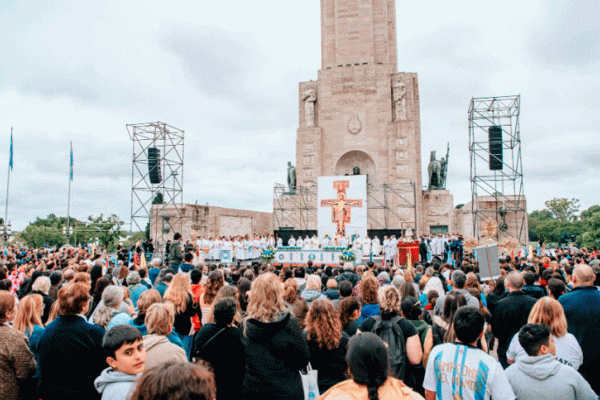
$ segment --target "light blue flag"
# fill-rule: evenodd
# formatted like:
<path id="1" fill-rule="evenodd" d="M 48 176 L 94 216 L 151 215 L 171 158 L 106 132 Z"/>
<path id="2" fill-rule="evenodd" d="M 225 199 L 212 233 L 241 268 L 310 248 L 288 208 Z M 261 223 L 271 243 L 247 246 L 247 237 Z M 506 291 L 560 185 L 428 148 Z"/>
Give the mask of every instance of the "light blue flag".
<path id="1" fill-rule="evenodd" d="M 10 148 L 10 152 L 9 165 L 11 172 L 13 169 L 13 140 L 12 127 L 11 130 L 11 135 Z"/>
<path id="2" fill-rule="evenodd" d="M 70 180 L 73 181 L 73 152 L 72 143 L 71 141 L 70 158 Z M 12 150 L 12 145 L 11 148 Z M 11 153 L 12 155 L 12 152 Z"/>

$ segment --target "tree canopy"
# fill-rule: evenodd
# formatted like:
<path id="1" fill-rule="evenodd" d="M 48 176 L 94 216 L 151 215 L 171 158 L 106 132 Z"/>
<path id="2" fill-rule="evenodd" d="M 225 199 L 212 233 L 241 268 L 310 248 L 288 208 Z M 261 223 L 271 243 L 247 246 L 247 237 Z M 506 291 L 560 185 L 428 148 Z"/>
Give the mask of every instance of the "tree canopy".
<path id="1" fill-rule="evenodd" d="M 120 237 L 126 235 L 121 229 L 124 224 L 116 214 L 106 217 L 102 214 L 99 216 L 89 216 L 87 221 L 81 221 L 71 217 L 69 223 L 71 234 L 69 240 L 70 244 L 74 245 L 83 244 L 99 241 L 99 243 L 110 251 L 116 248 Z M 67 217 L 58 217 L 53 213 L 44 218 L 37 217 L 35 221 L 29 224 L 20 234 L 20 238 L 29 245 L 34 247 L 49 246 L 61 246 L 67 243 L 66 229 L 67 225 Z"/>
<path id="2" fill-rule="evenodd" d="M 530 212 L 528 220 L 529 224 L 530 240 L 535 241 L 546 242 L 552 244 L 566 244 L 573 242 L 582 247 L 591 247 L 595 246 L 600 247 L 600 205 L 594 205 L 583 211 L 577 216 L 580 207 L 578 199 L 555 198 L 545 202 L 546 208 Z"/>

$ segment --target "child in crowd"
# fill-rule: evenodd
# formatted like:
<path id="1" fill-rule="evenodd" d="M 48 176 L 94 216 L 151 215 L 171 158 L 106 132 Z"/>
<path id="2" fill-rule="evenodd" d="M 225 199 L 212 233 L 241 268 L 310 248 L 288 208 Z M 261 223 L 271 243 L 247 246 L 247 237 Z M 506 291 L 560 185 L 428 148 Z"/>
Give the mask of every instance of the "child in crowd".
<path id="1" fill-rule="evenodd" d="M 94 382 L 96 388 L 102 396 L 102 400 L 126 400 L 132 391 L 138 375 L 143 372 L 145 363 L 146 355 L 143 344 L 141 333 L 135 328 L 129 325 L 118 325 L 109 330 L 104 336 L 102 346 L 107 355 L 106 361 L 110 367 L 106 368 Z"/>

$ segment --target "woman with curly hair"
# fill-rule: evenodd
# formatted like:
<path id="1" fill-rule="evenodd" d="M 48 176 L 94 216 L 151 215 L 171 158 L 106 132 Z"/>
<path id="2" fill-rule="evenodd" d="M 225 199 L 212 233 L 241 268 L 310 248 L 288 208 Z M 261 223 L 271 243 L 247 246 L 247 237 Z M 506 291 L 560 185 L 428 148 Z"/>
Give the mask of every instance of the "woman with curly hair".
<path id="1" fill-rule="evenodd" d="M 299 286 L 297 280 L 293 278 L 287 278 L 284 284 L 284 289 L 283 298 L 287 306 L 290 310 L 292 314 L 297 320 L 300 328 L 304 330 L 305 326 L 305 319 L 308 312 L 308 305 L 305 300 L 298 296 L 298 288 Z"/>
<path id="2" fill-rule="evenodd" d="M 355 334 L 360 324 L 358 321 L 361 313 L 361 309 L 360 302 L 356 298 L 350 297 L 345 297 L 339 304 L 338 310 L 340 321 L 342 325 L 342 330 L 351 337 Z"/>
<path id="3" fill-rule="evenodd" d="M 26 393 L 28 379 L 35 373 L 36 367 L 36 362 L 32 353 L 29 349 L 26 336 L 21 332 L 9 325 L 15 314 L 15 297 L 9 291 L 0 291 L 0 342 L 2 345 L 0 347 L 0 392 L 2 400 L 19 400 L 32 393 Z"/>
<path id="4" fill-rule="evenodd" d="M 320 393 L 323 393 L 331 387 L 345 379 L 345 373 L 347 369 L 347 365 L 345 358 L 349 337 L 346 333 L 341 330 L 342 326 L 339 317 L 335 311 L 334 307 L 328 299 L 322 299 L 314 301 L 310 308 L 306 318 L 306 324 L 307 340 L 310 352 L 310 361 L 312 368 L 318 370 L 318 385 Z"/>
<path id="5" fill-rule="evenodd" d="M 310 357 L 308 346 L 296 319 L 287 311 L 283 296 L 283 288 L 277 277 L 272 273 L 264 273 L 256 278 L 252 283 L 250 300 L 242 326 L 246 357 L 246 373 L 243 386 L 243 396 L 244 400 L 266 399 L 304 400 L 304 395 L 301 378 L 298 371 L 306 366 Z"/>
<path id="6" fill-rule="evenodd" d="M 151 369 L 146 368 L 134 390 L 129 400 L 146 400 L 151 399 L 174 400 L 186 399 L 207 400 L 216 400 L 216 388 L 214 375 L 206 366 L 187 363 L 168 362 Z"/>
<path id="7" fill-rule="evenodd" d="M 353 399 L 384 400 L 395 400 L 399 399 L 410 400 L 423 400 L 422 396 L 412 390 L 401 381 L 388 375 L 389 367 L 386 344 L 376 335 L 372 333 L 359 333 L 350 340 L 348 351 L 346 358 L 352 378 L 337 384 L 321 396 L 320 400 Z"/>
<path id="8" fill-rule="evenodd" d="M 196 316 L 200 317 L 198 310 L 198 305 L 194 302 L 191 290 L 189 275 L 181 272 L 175 275 L 164 296 L 165 301 L 173 304 L 176 312 L 173 330 L 177 333 L 183 344 L 189 360 L 190 358 L 193 339 L 192 317 Z"/>
<path id="9" fill-rule="evenodd" d="M 361 315 L 358 321 L 361 323 L 368 318 L 375 315 L 379 315 L 380 311 L 377 293 L 379 287 L 377 279 L 372 274 L 364 274 L 362 280 L 358 283 L 359 288 L 358 290 L 359 298 L 362 304 Z"/>
<path id="10" fill-rule="evenodd" d="M 199 303 L 202 315 L 201 320 L 201 324 L 203 325 L 208 322 L 208 318 L 211 306 L 219 290 L 225 285 L 223 272 L 220 270 L 213 270 L 208 276 L 207 281 L 204 287 L 204 293 L 200 297 L 200 301 Z"/>
<path id="11" fill-rule="evenodd" d="M 215 305 L 220 299 L 228 298 L 233 299 L 236 305 L 236 312 L 233 319 L 232 323 L 236 326 L 240 325 L 242 319 L 241 315 L 242 311 L 238 299 L 238 287 L 231 285 L 226 285 L 221 288 L 215 297 L 212 304 L 210 309 L 208 318 L 207 323 L 215 323 L 214 310 Z"/>

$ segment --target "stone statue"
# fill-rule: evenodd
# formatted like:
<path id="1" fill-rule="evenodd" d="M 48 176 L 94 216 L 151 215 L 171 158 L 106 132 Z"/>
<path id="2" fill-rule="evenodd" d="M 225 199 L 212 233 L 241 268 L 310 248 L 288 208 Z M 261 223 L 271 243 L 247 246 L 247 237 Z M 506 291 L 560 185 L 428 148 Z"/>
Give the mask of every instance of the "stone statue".
<path id="1" fill-rule="evenodd" d="M 305 108 L 305 114 L 306 126 L 311 127 L 315 127 L 315 110 L 316 94 L 314 89 L 309 89 L 304 92 L 302 101 L 303 100 Z"/>
<path id="2" fill-rule="evenodd" d="M 447 171 L 448 167 L 449 149 L 449 144 L 448 142 L 447 153 L 446 158 L 442 157 L 441 160 L 436 160 L 436 151 L 431 151 L 430 162 L 428 167 L 428 171 L 429 183 L 428 190 L 445 190 L 446 186 Z"/>
<path id="3" fill-rule="evenodd" d="M 353 167 L 353 175 L 358 175 L 362 174 L 360 172 L 360 168 L 358 166 L 354 166 L 356 167 Z"/>
<path id="4" fill-rule="evenodd" d="M 446 183 L 448 167 L 449 151 L 449 142 L 447 145 L 447 151 L 446 158 L 442 157 L 440 161 L 441 165 L 441 185 L 440 185 L 442 189 L 446 189 Z"/>
<path id="5" fill-rule="evenodd" d="M 406 114 L 406 86 L 404 82 L 400 81 L 393 84 L 393 99 L 395 107 L 395 120 L 398 121 L 407 119 Z"/>
<path id="6" fill-rule="evenodd" d="M 289 190 L 294 191 L 296 188 L 296 170 L 294 166 L 292 165 L 291 161 L 288 161 L 287 184 L 288 183 Z"/>

